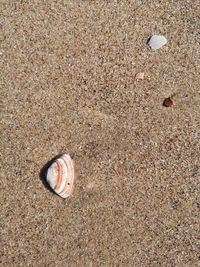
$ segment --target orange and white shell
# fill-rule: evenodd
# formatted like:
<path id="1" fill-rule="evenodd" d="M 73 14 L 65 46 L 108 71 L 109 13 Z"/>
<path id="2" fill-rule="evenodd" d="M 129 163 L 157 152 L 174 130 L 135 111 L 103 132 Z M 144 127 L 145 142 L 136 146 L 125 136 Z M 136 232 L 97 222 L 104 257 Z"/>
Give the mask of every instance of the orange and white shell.
<path id="1" fill-rule="evenodd" d="M 71 158 L 68 154 L 63 154 L 62 156 L 56 159 L 48 169 L 46 178 L 49 185 L 53 190 L 54 192 L 60 196 L 60 197 L 65 198 L 69 197 L 72 193 L 74 184 L 75 177 L 74 170 L 74 164 L 72 159 Z"/>

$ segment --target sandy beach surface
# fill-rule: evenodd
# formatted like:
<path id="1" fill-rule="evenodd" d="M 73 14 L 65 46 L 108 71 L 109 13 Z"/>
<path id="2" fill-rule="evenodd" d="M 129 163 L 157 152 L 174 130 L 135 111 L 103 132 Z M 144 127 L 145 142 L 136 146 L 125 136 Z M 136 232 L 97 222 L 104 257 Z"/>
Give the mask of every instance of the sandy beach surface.
<path id="1" fill-rule="evenodd" d="M 0 214 L 1 234 L 1 247 L 0 266 L 31 266 L 44 267 L 86 266 L 181 267 L 199 267 L 200 255 L 199 239 L 200 235 L 200 91 L 199 47 L 200 35 L 199 1 L 194 0 L 160 1 L 135 0 L 109 1 L 72 0 L 54 1 L 15 1 L 1 0 L 1 11 L 0 57 L 1 65 L 0 81 L 1 87 L 1 173 L 1 210 Z M 75 161 L 76 181 L 73 196 L 65 200 L 52 193 L 45 187 L 41 171 L 45 164 L 58 154 L 64 152 L 68 152 Z M 158 50 L 152 50 L 147 44 L 148 38 L 154 34 L 164 35 L 168 40 L 167 44 Z M 162 105 L 164 99 L 173 95 L 173 105 L 167 108 Z M 135 75 L 139 72 L 144 72 L 144 79 L 135 81 Z"/>

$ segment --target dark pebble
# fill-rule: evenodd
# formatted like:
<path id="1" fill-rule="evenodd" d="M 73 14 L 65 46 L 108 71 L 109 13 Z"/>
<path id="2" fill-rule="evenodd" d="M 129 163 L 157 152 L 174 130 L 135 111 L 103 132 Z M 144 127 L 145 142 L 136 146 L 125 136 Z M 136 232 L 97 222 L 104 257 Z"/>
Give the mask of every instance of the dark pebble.
<path id="1" fill-rule="evenodd" d="M 169 98 L 165 98 L 163 102 L 163 106 L 167 107 L 171 107 L 173 105 L 173 101 L 172 101 L 171 97 L 167 97 Z"/>

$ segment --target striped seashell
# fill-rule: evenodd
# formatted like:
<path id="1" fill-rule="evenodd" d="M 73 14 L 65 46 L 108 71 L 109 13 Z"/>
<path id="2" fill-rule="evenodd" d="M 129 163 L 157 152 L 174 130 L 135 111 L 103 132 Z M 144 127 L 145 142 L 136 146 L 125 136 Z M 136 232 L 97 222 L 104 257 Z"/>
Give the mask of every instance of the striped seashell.
<path id="1" fill-rule="evenodd" d="M 65 198 L 69 197 L 72 193 L 73 189 L 75 176 L 74 173 L 74 165 L 73 161 L 69 155 L 67 154 L 63 154 L 63 155 L 55 160 L 48 169 L 47 172 L 46 178 L 49 185 L 54 191 L 54 192 L 60 196 L 60 197 Z"/>

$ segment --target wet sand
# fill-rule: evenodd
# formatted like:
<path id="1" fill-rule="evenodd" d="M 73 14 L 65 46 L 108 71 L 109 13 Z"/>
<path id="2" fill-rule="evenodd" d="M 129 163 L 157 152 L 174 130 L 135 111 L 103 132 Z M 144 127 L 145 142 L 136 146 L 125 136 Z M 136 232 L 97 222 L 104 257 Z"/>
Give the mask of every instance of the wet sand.
<path id="1" fill-rule="evenodd" d="M 1 257 L 0 266 L 90 266 L 146 266 L 150 267 L 161 266 L 198 266 L 200 249 L 198 241 L 200 237 L 199 215 L 200 139 L 200 114 L 199 35 L 198 1 L 88 1 L 1 1 L 2 16 L 1 49 L 1 167 Z M 66 151 L 74 158 L 76 169 L 76 183 L 74 193 L 71 198 L 64 200 L 55 195 L 46 188 L 42 179 L 41 171 L 45 164 L 58 154 Z M 168 44 L 156 51 L 151 50 L 146 43 L 151 34 L 163 34 L 168 40 Z M 167 108 L 162 106 L 163 100 L 174 94 L 174 106 Z M 139 72 L 145 72 L 144 80 L 135 81 L 135 75 Z"/>

